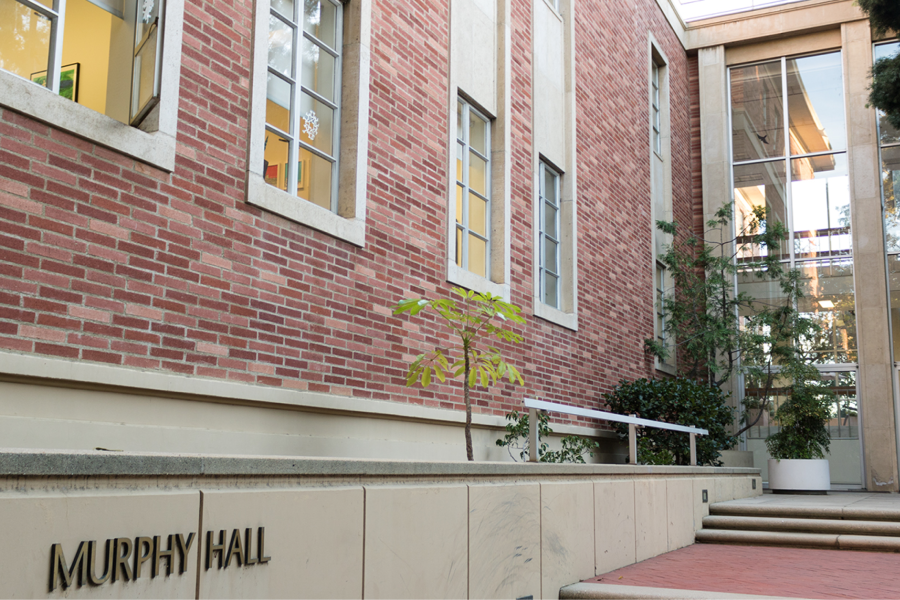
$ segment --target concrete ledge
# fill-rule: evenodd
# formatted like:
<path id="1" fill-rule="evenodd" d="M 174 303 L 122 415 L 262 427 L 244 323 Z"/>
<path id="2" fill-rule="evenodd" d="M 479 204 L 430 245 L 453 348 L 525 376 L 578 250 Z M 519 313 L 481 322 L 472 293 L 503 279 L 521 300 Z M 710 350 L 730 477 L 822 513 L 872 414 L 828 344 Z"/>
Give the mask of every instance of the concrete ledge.
<path id="1" fill-rule="evenodd" d="M 749 599 L 763 599 L 782 598 L 776 597 L 742 594 L 662 588 L 630 586 L 610 584 L 588 583 L 583 582 L 560 588 L 559 599 L 591 599 L 595 598 L 624 599 L 736 599 L 740 598 Z"/>
<path id="2" fill-rule="evenodd" d="M 348 476 L 471 476 L 475 477 L 600 476 L 635 476 L 758 475 L 759 469 L 711 467 L 674 467 L 615 465 L 591 465 L 493 462 L 439 462 L 291 457 L 206 455 L 88 451 L 37 451 L 29 449 L 1 449 L 0 454 L 0 476 L 42 477 L 47 476 L 145 476 L 252 475 L 256 476 L 287 475 Z"/>

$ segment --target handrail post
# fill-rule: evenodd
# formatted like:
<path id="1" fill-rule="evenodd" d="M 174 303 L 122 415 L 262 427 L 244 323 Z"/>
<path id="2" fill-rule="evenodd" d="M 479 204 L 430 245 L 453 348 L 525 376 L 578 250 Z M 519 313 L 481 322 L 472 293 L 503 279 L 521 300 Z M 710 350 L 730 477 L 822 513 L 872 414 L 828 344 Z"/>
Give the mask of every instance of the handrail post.
<path id="1" fill-rule="evenodd" d="M 690 461 L 691 466 L 697 466 L 696 443 L 696 433 L 690 433 Z"/>
<path id="2" fill-rule="evenodd" d="M 637 465 L 637 444 L 636 433 L 637 425 L 633 423 L 629 423 L 629 461 L 631 465 Z M 636 415 L 632 413 L 631 417 L 636 417 Z"/>
<path id="3" fill-rule="evenodd" d="M 529 462 L 539 462 L 538 451 L 538 413 L 537 409 L 531 408 L 529 410 Z"/>

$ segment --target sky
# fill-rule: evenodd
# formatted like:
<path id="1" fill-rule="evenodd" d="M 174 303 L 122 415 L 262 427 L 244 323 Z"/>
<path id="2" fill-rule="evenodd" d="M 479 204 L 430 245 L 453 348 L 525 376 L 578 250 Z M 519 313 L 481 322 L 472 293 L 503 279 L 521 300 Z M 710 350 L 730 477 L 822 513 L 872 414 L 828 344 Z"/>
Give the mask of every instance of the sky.
<path id="1" fill-rule="evenodd" d="M 801 0 L 674 0 L 679 5 L 679 11 L 684 21 L 690 21 L 723 14 L 738 12 L 793 2 Z"/>

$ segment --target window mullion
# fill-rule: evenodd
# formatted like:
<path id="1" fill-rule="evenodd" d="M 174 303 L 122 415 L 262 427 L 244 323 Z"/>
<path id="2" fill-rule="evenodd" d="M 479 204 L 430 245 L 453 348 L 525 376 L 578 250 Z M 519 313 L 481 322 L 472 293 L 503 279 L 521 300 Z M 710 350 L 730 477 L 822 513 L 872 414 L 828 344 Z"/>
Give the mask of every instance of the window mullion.
<path id="1" fill-rule="evenodd" d="M 300 99 L 301 95 L 300 86 L 302 63 L 299 56 L 300 26 L 298 16 L 300 3 L 295 1 L 294 6 L 295 17 L 292 26 L 292 46 L 294 53 L 292 60 L 292 75 L 294 82 L 291 86 L 291 107 L 290 138 L 288 160 L 286 167 L 287 181 L 286 180 L 287 192 L 293 196 L 297 196 L 298 184 L 299 147 L 300 117 Z"/>
<path id="2" fill-rule="evenodd" d="M 468 200 L 469 196 L 469 143 L 470 139 L 469 134 L 469 105 L 466 103 L 463 108 L 462 114 L 463 122 L 463 141 L 462 174 L 463 192 L 461 201 L 462 203 L 462 238 L 461 243 L 462 249 L 461 254 L 462 268 L 468 270 L 468 241 L 469 225 L 468 220 L 469 204 Z"/>
<path id="3" fill-rule="evenodd" d="M 781 57 L 781 64 L 783 119 L 784 153 L 786 163 L 785 176 L 785 194 L 787 207 L 786 214 L 788 226 L 788 237 L 787 241 L 789 253 L 790 267 L 791 269 L 795 268 L 795 252 L 792 195 L 792 170 L 790 144 L 789 93 L 788 95 L 786 64 L 786 57 Z"/>
<path id="4" fill-rule="evenodd" d="M 47 75 L 49 82 L 49 88 L 54 94 L 59 94 L 60 76 L 62 57 L 65 20 L 65 14 L 66 0 L 54 0 L 55 16 L 50 16 L 51 21 L 50 52 Z"/>

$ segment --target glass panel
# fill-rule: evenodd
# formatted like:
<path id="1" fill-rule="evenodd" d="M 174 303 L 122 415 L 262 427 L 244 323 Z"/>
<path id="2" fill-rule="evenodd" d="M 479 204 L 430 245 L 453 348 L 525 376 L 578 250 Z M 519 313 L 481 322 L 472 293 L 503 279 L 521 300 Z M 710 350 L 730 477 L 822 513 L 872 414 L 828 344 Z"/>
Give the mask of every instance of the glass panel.
<path id="1" fill-rule="evenodd" d="M 300 106 L 300 128 L 299 137 L 301 141 L 305 142 L 327 154 L 334 156 L 333 144 L 334 120 L 334 110 L 305 93 L 301 93 Z"/>
<path id="2" fill-rule="evenodd" d="M 735 225 L 739 243 L 743 245 L 738 252 L 738 259 L 749 260 L 769 255 L 770 249 L 756 245 L 749 245 L 749 236 L 752 232 L 752 223 L 754 216 L 754 208 L 764 207 L 768 223 L 781 222 L 787 229 L 786 211 L 785 161 L 779 161 L 739 166 L 734 166 Z M 782 243 L 778 255 L 784 258 L 789 257 L 789 249 L 786 243 Z"/>
<path id="3" fill-rule="evenodd" d="M 289 141 L 270 131 L 266 131 L 265 137 L 263 173 L 265 180 L 268 184 L 283 190 L 287 192 L 287 187 L 288 181 L 286 173 L 286 167 L 289 161 Z"/>
<path id="4" fill-rule="evenodd" d="M 812 153 L 846 149 L 845 106 L 844 107 L 841 52 L 787 60 L 788 112 L 790 120 L 790 143 L 792 155 Z"/>
<path id="5" fill-rule="evenodd" d="M 484 196 L 487 196 L 487 163 L 474 153 L 470 152 L 469 159 L 469 187 Z"/>
<path id="6" fill-rule="evenodd" d="M 544 180 L 543 197 L 549 202 L 554 205 L 558 204 L 557 191 L 557 186 L 558 178 L 557 174 L 546 167 L 543 168 Z"/>
<path id="7" fill-rule="evenodd" d="M 132 117 L 136 116 L 157 93 L 156 88 L 156 69 L 157 47 L 159 29 L 154 28 L 145 42 L 140 49 L 135 57 L 134 66 L 134 80 L 137 88 L 133 106 Z"/>
<path id="8" fill-rule="evenodd" d="M 900 252 L 900 147 L 882 148 L 882 182 L 884 202 L 884 215 L 886 246 L 887 252 Z"/>
<path id="9" fill-rule="evenodd" d="M 470 193 L 468 205 L 469 213 L 469 219 L 468 226 L 470 230 L 481 235 L 483 237 L 487 237 L 487 203 L 476 195 Z"/>
<path id="10" fill-rule="evenodd" d="M 457 143 L 457 181 L 464 182 L 464 176 L 463 159 L 465 151 L 465 147 L 463 143 Z"/>
<path id="11" fill-rule="evenodd" d="M 890 301 L 891 329 L 891 334 L 894 353 L 895 357 L 900 356 L 900 258 L 896 255 L 888 255 L 888 277 Z"/>
<path id="12" fill-rule="evenodd" d="M 890 124 L 883 112 L 878 111 L 878 119 L 880 138 L 882 144 L 887 144 L 900 142 L 900 132 Z M 900 50 L 900 42 L 894 42 L 892 43 L 879 45 L 875 47 L 875 60 L 892 57 L 896 55 Z"/>
<path id="13" fill-rule="evenodd" d="M 292 133 L 291 128 L 291 85 L 272 73 L 268 73 L 267 86 L 266 122 L 271 125 L 287 133 Z"/>
<path id="14" fill-rule="evenodd" d="M 305 31 L 317 38 L 333 49 L 340 50 L 335 47 L 336 33 L 336 13 L 337 9 L 332 3 L 327 0 L 304 0 L 304 20 L 303 27 Z"/>
<path id="15" fill-rule="evenodd" d="M 288 77 L 293 77 L 293 28 L 275 16 L 270 15 L 269 20 L 268 51 L 268 64 L 270 68 Z"/>
<path id="16" fill-rule="evenodd" d="M 798 309 L 800 313 L 816 321 L 822 329 L 816 339 L 801 341 L 814 357 L 814 361 L 819 364 L 840 363 L 852 363 L 857 361 L 856 317 L 852 258 L 801 262 L 796 267 L 801 271 L 803 296 L 798 303 Z"/>
<path id="17" fill-rule="evenodd" d="M 303 60 L 301 78 L 302 85 L 309 89 L 314 91 L 328 100 L 335 102 L 335 89 L 334 80 L 336 65 L 336 59 L 310 40 L 304 38 L 302 43 L 303 53 Z"/>
<path id="18" fill-rule="evenodd" d="M 780 61 L 739 68 L 731 69 L 731 83 L 733 158 L 735 162 L 764 158 L 784 156 L 784 132 L 783 97 Z"/>
<path id="19" fill-rule="evenodd" d="M 297 196 L 310 201 L 328 210 L 332 210 L 332 199 L 333 163 L 326 160 L 302 148 L 299 153 L 299 158 L 297 174 Z"/>
<path id="20" fill-rule="evenodd" d="M 457 228 L 456 232 L 455 247 L 455 252 L 456 264 L 461 267 L 463 266 L 462 255 L 463 237 L 463 233 L 462 229 Z"/>
<path id="21" fill-rule="evenodd" d="M 487 276 L 486 262 L 487 258 L 487 246 L 485 241 L 469 233 L 468 240 L 468 270 L 483 277 Z"/>
<path id="22" fill-rule="evenodd" d="M 558 239 L 558 232 L 557 228 L 558 222 L 558 210 L 548 203 L 545 203 L 544 208 L 544 214 L 543 233 L 552 237 Z"/>
<path id="23" fill-rule="evenodd" d="M 792 160 L 792 180 L 791 189 L 795 258 L 817 258 L 851 254 L 849 181 L 846 154 L 839 154 Z"/>
<path id="24" fill-rule="evenodd" d="M 464 188 L 458 184 L 456 187 L 456 204 L 455 208 L 456 220 L 457 224 L 463 224 L 463 192 Z"/>
<path id="25" fill-rule="evenodd" d="M 558 265 L 557 261 L 558 255 L 558 243 L 551 240 L 545 237 L 543 241 L 543 256 L 542 267 L 545 269 L 554 273 L 558 273 Z"/>
<path id="26" fill-rule="evenodd" d="M 294 9 L 294 4 L 293 0 L 271 0 L 270 6 L 284 16 L 289 20 L 293 21 Z"/>
<path id="27" fill-rule="evenodd" d="M 543 303 L 552 307 L 559 308 L 558 287 L 558 277 L 544 271 L 544 292 Z"/>
<path id="28" fill-rule="evenodd" d="M 844 372 L 821 372 L 821 381 L 833 390 L 836 396 L 834 403 L 830 411 L 831 415 L 827 425 L 831 439 L 858 439 L 859 435 L 858 422 L 858 404 L 856 378 L 856 371 L 848 371 Z"/>
<path id="29" fill-rule="evenodd" d="M 457 107 L 457 138 L 464 141 L 464 135 L 463 110 L 464 106 L 462 102 L 458 102 Z"/>
<path id="30" fill-rule="evenodd" d="M 137 15 L 137 25 L 135 31 L 135 43 L 136 47 L 153 31 L 158 30 L 160 24 L 159 21 L 160 12 L 162 5 L 162 0 L 143 0 L 139 5 L 139 11 Z"/>
<path id="31" fill-rule="evenodd" d="M 52 21 L 14 0 L 0 0 L 0 68 L 31 80 L 42 86 L 48 87 L 47 68 L 48 70 Z"/>
<path id="32" fill-rule="evenodd" d="M 487 145 L 486 141 L 487 133 L 487 123 L 471 110 L 469 112 L 469 145 L 483 155 L 487 157 Z"/>

